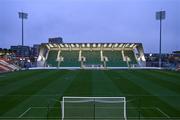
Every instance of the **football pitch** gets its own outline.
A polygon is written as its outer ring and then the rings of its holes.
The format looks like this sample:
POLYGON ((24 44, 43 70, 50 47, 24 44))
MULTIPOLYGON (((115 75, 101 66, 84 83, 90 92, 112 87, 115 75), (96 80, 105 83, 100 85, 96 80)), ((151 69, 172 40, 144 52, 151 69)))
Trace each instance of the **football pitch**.
MULTIPOLYGON (((126 109, 127 119, 138 120, 152 120, 180 120, 180 74, 179 72, 163 70, 27 70, 25 71, 19 71, 10 73, 6 73, 0 74, 0 119, 27 119, 56 119, 60 120, 62 115, 61 102, 63 96, 95 97, 126 97, 127 107, 126 109)), ((83 119, 93 120, 95 119, 106 120, 120 120, 117 118, 99 118, 95 116, 94 118, 88 117, 83 119)), ((87 111, 82 111, 83 116, 91 114, 86 112, 87 111)))

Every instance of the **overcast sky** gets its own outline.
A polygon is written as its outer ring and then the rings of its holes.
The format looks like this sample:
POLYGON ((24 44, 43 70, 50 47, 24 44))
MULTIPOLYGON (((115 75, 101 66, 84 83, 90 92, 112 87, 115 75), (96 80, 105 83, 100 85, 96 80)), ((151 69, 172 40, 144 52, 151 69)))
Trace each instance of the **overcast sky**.
POLYGON ((180 13, 179 15, 180 7, 180 0, 0 0, 0 47, 4 48, 8 48, 12 45, 17 45, 21 44, 21 22, 18 16, 18 12, 23 10, 23 11, 28 13, 28 20, 24 21, 25 29, 25 36, 25 45, 31 45, 35 44, 46 43, 49 37, 56 37, 60 36, 64 38, 64 42, 141 42, 144 46, 145 52, 158 52, 159 48, 159 21, 155 21, 155 12, 161 10, 166 10, 166 20, 163 21, 162 40, 162 52, 171 52, 175 50, 180 50, 180 13))

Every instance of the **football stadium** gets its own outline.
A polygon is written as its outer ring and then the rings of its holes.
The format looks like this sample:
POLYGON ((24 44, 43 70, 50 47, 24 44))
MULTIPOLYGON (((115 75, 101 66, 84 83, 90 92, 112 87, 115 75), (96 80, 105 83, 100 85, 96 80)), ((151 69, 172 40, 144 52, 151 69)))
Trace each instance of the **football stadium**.
POLYGON ((0 0, 0 100, 0 120, 180 120, 180 46, 179 42, 180 28, 180 14, 177 13, 180 11, 180 0, 0 0))
POLYGON ((62 43, 60 44, 42 43, 37 61, 38 67, 18 71, 2 73, 0 75, 0 119, 20 119, 24 120, 39 119, 76 120, 155 120, 180 120, 180 75, 178 71, 172 71, 157 67, 146 67, 146 61, 144 55, 143 45, 140 43, 62 43))

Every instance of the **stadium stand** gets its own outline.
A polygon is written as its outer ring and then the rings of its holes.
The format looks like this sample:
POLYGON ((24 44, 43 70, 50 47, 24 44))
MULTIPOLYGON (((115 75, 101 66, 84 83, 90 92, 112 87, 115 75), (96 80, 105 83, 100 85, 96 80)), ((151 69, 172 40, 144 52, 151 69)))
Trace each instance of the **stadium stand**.
POLYGON ((6 72, 18 70, 20 69, 18 66, 11 64, 1 59, 0 62, 0 72, 6 72))
POLYGON ((126 50, 128 51, 124 51, 124 55, 129 58, 129 61, 127 61, 131 64, 137 64, 137 61, 135 56, 134 51, 130 50, 126 50))
POLYGON ((79 51, 62 51, 61 50, 60 55, 63 59, 63 61, 61 61, 60 66, 63 67, 79 67, 80 65, 80 61, 78 61, 79 55, 79 51))
POLYGON ((54 50, 51 51, 50 50, 46 61, 48 66, 52 67, 56 67, 58 64, 57 59, 58 51, 54 50))
POLYGON ((180 71, 180 64, 179 62, 176 66, 176 71, 180 71))
POLYGON ((7 72, 9 71, 9 69, 0 64, 0 73, 7 72))
POLYGON ((123 61, 123 57, 122 56, 121 51, 103 51, 103 54, 106 58, 107 56, 107 60, 108 59, 106 64, 108 68, 109 67, 127 67, 127 65, 126 61, 123 61))
POLYGON ((82 51, 82 56, 86 57, 85 58, 85 60, 84 64, 88 66, 95 65, 101 65, 102 64, 101 60, 100 51, 82 51))
POLYGON ((80 68, 99 67, 103 68, 110 67, 108 68, 115 67, 134 67, 136 66, 141 67, 145 67, 146 60, 145 60, 143 47, 141 43, 59 43, 52 43, 54 44, 48 43, 42 43, 40 48, 40 52, 37 60, 38 64, 38 67, 67 67, 76 67, 80 68), (137 54, 133 51, 137 50, 137 54))

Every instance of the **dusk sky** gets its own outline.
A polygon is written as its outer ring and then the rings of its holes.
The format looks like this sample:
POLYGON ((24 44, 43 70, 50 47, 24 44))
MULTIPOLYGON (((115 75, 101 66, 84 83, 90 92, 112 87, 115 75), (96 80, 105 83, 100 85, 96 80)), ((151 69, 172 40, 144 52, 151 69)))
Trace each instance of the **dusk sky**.
POLYGON ((24 33, 25 45, 30 45, 44 43, 48 42, 48 38, 62 36, 65 42, 123 42, 123 43, 130 42, 138 42, 143 43, 144 48, 145 52, 159 52, 159 21, 155 21, 155 12, 161 10, 166 10, 166 19, 162 23, 162 52, 164 53, 171 52, 176 50, 180 50, 180 0, 0 0, 0 48, 8 48, 12 45, 21 45, 21 21, 18 17, 18 12, 23 10, 23 11, 28 13, 28 19, 24 23, 24 33))

